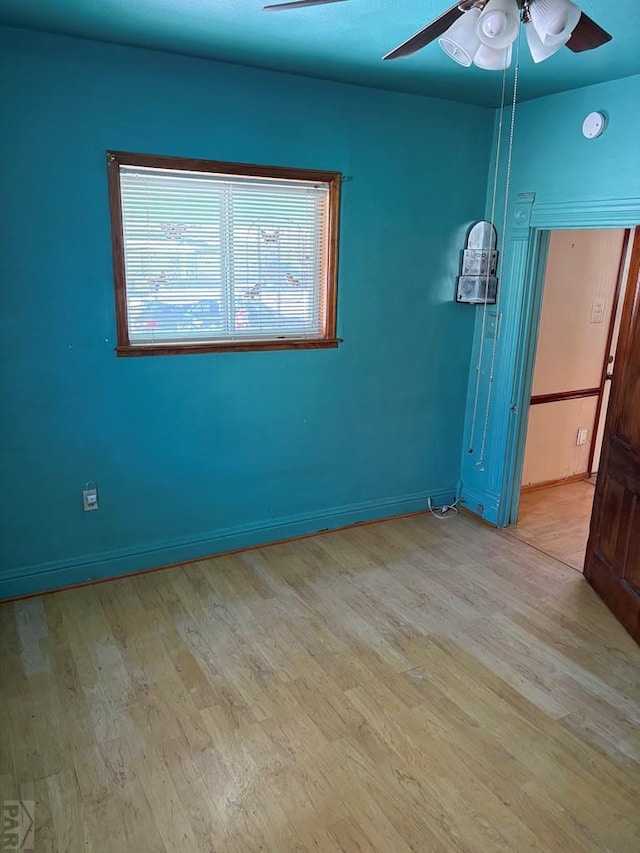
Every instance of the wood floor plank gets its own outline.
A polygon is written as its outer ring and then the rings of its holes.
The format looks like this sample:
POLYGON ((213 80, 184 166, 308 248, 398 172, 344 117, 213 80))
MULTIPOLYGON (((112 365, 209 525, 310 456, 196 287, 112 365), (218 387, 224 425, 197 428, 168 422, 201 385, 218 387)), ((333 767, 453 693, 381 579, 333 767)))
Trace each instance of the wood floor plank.
POLYGON ((515 851, 635 853, 640 847, 640 651, 578 573, 562 563, 466 515, 444 523, 427 514, 383 522, 0 606, 0 689, 0 791, 5 799, 22 798, 35 801, 36 850, 232 853, 334 853, 427 853, 515 851))
POLYGON ((512 535, 556 557, 577 570, 583 569, 594 495, 594 483, 586 480, 560 485, 555 487, 521 493, 518 522, 510 531, 512 535))

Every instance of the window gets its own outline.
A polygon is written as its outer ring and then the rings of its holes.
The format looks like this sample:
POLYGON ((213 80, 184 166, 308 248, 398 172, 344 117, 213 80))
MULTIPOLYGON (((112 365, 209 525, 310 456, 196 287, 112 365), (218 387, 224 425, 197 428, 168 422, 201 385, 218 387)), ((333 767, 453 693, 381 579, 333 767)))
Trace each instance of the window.
POLYGON ((119 356, 233 350, 336 347, 336 300, 337 246, 340 174, 336 173, 107 152, 108 163, 119 356))

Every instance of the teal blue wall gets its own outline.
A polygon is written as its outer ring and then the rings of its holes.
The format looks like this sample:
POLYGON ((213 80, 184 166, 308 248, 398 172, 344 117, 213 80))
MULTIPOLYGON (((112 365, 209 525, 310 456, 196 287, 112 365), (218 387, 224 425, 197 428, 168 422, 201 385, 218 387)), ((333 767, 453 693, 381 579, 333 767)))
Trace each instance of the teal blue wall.
POLYGON ((0 595, 10 595, 153 566, 361 520, 424 508, 427 495, 450 500, 458 480, 467 377, 474 322, 473 310, 452 302, 463 234, 483 212, 493 120, 492 110, 19 30, 0 30, 2 209, 0 366, 2 390, 0 595), (114 315, 105 160, 107 149, 339 170, 352 178, 343 187, 338 324, 344 343, 337 350, 223 354, 123 359, 114 356, 114 315), (86 481, 98 481, 101 509, 93 514, 81 512, 81 491, 86 481))
MULTIPOLYGON (((514 204, 519 193, 535 193, 533 216, 535 222, 536 211, 546 207, 548 222, 566 223, 563 206, 571 206, 577 211, 593 209, 591 228, 618 224, 598 210, 624 199, 640 199, 640 158, 637 151, 640 134, 640 75, 524 103, 518 106, 505 261, 505 275, 501 283, 502 333, 498 343, 493 401, 490 407, 487 447, 483 470, 478 469, 479 441, 473 455, 467 452, 479 349, 482 312, 478 308, 471 365, 462 464, 463 494, 471 510, 482 506, 481 514, 494 524, 506 521, 508 483, 513 450, 509 442, 510 423, 517 417, 509 414, 509 406, 517 401, 523 385, 519 372, 520 361, 513 333, 524 326, 528 305, 522 279, 510 274, 515 249, 511 241, 514 204), (583 118, 594 109, 608 114, 608 126, 603 136, 594 140, 586 140, 581 133, 583 118)), ((484 420, 492 342, 485 339, 482 346, 480 420, 484 420)), ((502 223, 502 208, 498 205, 497 223, 502 223)), ((499 184, 504 188, 504 170, 499 184)), ((639 217, 630 221, 640 223, 639 217)))

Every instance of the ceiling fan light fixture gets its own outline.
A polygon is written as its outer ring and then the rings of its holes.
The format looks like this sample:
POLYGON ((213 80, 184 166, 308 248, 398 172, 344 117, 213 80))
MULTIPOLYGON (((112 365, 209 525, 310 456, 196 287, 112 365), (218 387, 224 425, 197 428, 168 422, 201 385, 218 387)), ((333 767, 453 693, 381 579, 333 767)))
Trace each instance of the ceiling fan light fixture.
POLYGON ((520 14, 516 0, 490 0, 479 15, 477 23, 477 34, 480 41, 485 46, 499 50, 504 49, 514 42, 518 34, 520 14))
POLYGON ((474 56, 480 46, 480 40, 477 33, 477 24, 481 11, 477 8, 472 8, 456 21, 438 40, 439 45, 448 56, 461 65, 468 67, 472 64, 474 56))
POLYGON ((578 6, 570 0, 535 0, 530 6, 531 23, 536 33, 543 45, 548 44, 562 46, 569 40, 573 31, 579 22, 582 12, 578 6))
POLYGON ((554 42, 548 41, 545 44, 540 38, 532 23, 525 23, 524 28, 527 39, 529 50, 534 63, 538 64, 544 61, 557 52, 563 47, 563 43, 555 41, 554 42))
POLYGON ((474 64, 478 67, 484 70, 495 71, 502 71, 511 66, 513 48, 511 43, 507 47, 500 49, 496 49, 482 44, 474 57, 474 64))

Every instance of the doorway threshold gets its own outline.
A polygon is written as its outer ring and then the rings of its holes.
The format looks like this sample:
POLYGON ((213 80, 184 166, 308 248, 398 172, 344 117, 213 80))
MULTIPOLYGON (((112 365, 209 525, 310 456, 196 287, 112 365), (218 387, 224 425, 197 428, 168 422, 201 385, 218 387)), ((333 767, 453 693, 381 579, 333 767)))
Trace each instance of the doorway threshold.
POLYGON ((518 523, 504 529, 507 534, 528 544, 540 551, 579 571, 583 570, 591 514, 594 496, 594 488, 588 481, 583 480, 543 490, 524 492, 521 496, 519 518, 518 523))

